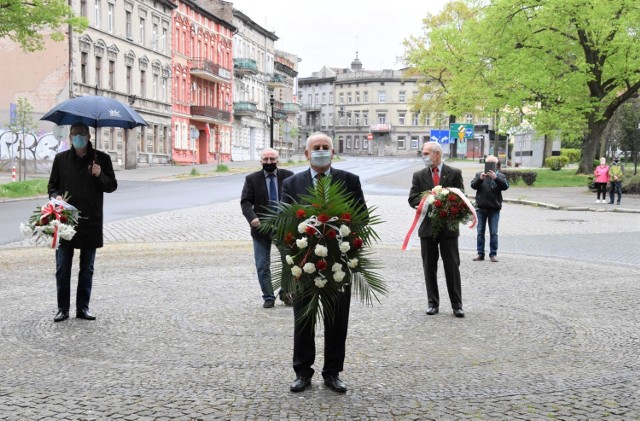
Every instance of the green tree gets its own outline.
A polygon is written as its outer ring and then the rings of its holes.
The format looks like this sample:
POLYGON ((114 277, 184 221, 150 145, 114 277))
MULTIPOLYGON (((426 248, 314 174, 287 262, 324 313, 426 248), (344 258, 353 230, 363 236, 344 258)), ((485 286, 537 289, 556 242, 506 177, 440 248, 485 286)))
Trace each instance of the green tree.
POLYGON ((65 37, 65 32, 62 25, 70 25, 74 31, 82 32, 88 27, 87 18, 76 16, 66 0, 0 0, 0 37, 7 37, 20 44, 22 49, 26 51, 36 51, 44 48, 44 38, 43 33, 49 32, 49 36, 56 41, 62 41, 65 37))
POLYGON ((11 121, 8 126, 12 133, 15 135, 19 142, 19 154, 18 165, 19 181, 23 181, 26 180, 26 151, 25 138, 28 134, 32 134, 38 128, 37 123, 34 122, 32 114, 33 108, 27 99, 22 97, 18 99, 16 110, 16 116, 15 120, 11 121))

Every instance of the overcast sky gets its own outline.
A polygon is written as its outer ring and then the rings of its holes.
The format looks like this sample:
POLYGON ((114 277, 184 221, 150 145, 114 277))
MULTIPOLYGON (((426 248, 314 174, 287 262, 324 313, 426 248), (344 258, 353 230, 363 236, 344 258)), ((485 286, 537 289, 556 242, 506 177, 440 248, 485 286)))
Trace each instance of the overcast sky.
POLYGON ((310 77, 312 72, 320 70, 322 66, 337 67, 349 67, 357 51, 364 68, 372 70, 391 69, 398 69, 404 66, 397 59, 404 54, 403 40, 412 35, 420 35, 422 31, 422 19, 429 13, 438 14, 449 0, 261 0, 231 0, 235 8, 241 11, 267 30, 274 31, 279 38, 276 42, 277 49, 296 54, 303 60, 298 64, 299 77, 310 77))

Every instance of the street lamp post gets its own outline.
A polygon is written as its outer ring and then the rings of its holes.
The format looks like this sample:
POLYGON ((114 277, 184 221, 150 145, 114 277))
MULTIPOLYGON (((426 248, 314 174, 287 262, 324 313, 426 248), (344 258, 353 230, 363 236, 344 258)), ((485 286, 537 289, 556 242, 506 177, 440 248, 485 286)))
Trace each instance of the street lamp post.
POLYGON ((274 144, 274 95, 270 93, 270 105, 271 109, 270 128, 270 146, 273 150, 274 144))

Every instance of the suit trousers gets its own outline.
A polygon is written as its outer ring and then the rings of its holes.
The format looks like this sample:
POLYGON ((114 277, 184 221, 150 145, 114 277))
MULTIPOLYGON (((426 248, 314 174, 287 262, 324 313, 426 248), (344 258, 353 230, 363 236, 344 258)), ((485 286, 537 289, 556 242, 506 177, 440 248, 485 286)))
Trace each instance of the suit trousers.
MULTIPOLYGON (((67 244, 60 245, 56 251, 56 274, 57 296, 57 302, 59 310, 69 311, 70 303, 70 286, 74 248, 67 244)), ((91 295, 93 274, 94 270, 94 263, 96 252, 96 248, 84 248, 80 250, 78 281, 76 297, 76 311, 88 310, 91 295)))
POLYGON ((461 285, 461 278, 459 269, 460 261, 458 246, 458 237, 448 237, 441 235, 435 238, 431 237, 420 237, 421 243, 421 252, 426 286, 428 298, 428 303, 430 307, 439 307, 440 302, 437 279, 438 262, 439 254, 442 258, 445 274, 447 288, 452 308, 457 309, 462 308, 461 285))
MULTIPOLYGON (((332 315, 323 312, 324 332, 324 366, 322 372, 324 378, 333 375, 337 375, 343 371, 351 296, 350 288, 346 287, 344 292, 339 293, 339 297, 336 304, 336 312, 332 315)), ((297 376, 312 377, 314 373, 313 366, 316 354, 314 321, 298 322, 301 313, 310 300, 310 297, 297 297, 294 302, 294 314, 295 318, 294 339, 293 367, 297 376)))

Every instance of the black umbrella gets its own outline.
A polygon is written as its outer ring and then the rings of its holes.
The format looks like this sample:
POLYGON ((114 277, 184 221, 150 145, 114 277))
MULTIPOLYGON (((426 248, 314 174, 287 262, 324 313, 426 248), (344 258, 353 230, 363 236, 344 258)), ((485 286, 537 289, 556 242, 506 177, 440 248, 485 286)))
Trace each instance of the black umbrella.
POLYGON ((146 122, 137 112, 127 105, 109 97, 95 96, 83 96, 67 100, 57 105, 45 114, 40 120, 50 121, 58 125, 72 125, 76 123, 83 123, 91 127, 118 127, 128 129, 132 129, 139 126, 149 126, 146 122))

